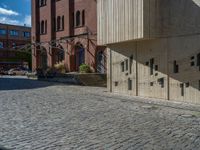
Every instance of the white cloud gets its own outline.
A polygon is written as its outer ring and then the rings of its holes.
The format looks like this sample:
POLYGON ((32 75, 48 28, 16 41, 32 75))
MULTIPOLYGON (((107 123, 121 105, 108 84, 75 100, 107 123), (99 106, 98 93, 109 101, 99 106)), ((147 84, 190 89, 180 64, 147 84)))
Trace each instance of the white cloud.
POLYGON ((0 14, 3 15, 7 15, 11 16, 12 15, 16 16, 20 14, 19 13, 12 10, 11 10, 4 8, 0 7, 0 14))
POLYGON ((24 23, 25 25, 30 26, 31 26, 31 15, 27 15, 26 17, 25 15, 24 23))
POLYGON ((11 24, 16 25, 20 25, 20 22, 18 20, 7 18, 9 17, 0 17, 0 23, 11 24))
POLYGON ((12 19, 8 17, 4 17, 0 16, 0 23, 7 24, 18 25, 22 26, 27 25, 25 26, 31 27, 31 17, 32 16, 29 15, 25 16, 24 20, 20 21, 21 20, 12 19))

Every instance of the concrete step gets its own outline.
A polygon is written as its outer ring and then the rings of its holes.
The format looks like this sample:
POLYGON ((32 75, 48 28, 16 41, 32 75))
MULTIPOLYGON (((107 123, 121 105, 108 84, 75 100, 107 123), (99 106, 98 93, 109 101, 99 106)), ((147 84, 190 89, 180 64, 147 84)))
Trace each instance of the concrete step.
MULTIPOLYGON (((35 76, 34 78, 37 78, 39 80, 51 82, 56 82, 69 84, 80 85, 90 86, 105 87, 107 86, 107 79, 106 74, 89 73, 85 74, 73 73, 69 73, 65 74, 58 74, 54 77, 39 77, 35 76)), ((31 78, 33 78, 32 75, 31 78)))

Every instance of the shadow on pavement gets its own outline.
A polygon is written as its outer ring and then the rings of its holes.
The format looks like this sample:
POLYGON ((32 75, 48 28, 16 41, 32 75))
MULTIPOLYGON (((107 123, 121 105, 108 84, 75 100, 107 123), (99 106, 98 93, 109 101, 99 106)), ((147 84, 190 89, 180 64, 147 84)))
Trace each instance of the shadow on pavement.
POLYGON ((0 79, 0 91, 5 90, 16 90, 31 89, 42 88, 50 86, 53 86, 57 84, 54 83, 46 82, 42 81, 32 80, 25 77, 20 77, 14 76, 16 77, 5 76, 1 76, 0 79))
POLYGON ((0 150, 10 150, 4 147, 0 146, 0 150))

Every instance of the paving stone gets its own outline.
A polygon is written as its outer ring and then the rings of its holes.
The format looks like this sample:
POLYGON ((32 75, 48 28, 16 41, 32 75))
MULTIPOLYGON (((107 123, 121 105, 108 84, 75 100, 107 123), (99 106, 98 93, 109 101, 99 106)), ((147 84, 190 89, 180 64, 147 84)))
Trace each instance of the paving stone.
POLYGON ((177 150, 186 149, 199 150, 200 144, 200 111, 197 107, 187 106, 181 105, 180 109, 180 103, 167 104, 161 101, 153 102, 139 98, 135 98, 108 93, 105 88, 66 85, 33 80, 29 80, 23 77, 9 77, 5 76, 0 78, 0 145, 17 150, 69 150, 73 149, 88 150, 92 149, 103 150, 118 149, 123 150, 127 149, 132 150, 136 149, 147 150, 177 150))

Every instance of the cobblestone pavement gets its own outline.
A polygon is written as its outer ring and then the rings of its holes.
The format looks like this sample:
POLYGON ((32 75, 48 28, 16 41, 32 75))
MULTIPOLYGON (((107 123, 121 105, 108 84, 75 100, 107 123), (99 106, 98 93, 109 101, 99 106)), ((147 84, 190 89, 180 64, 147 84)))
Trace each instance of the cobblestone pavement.
POLYGON ((22 150, 66 150, 70 149, 79 150, 118 150, 116 149, 124 150, 128 149, 132 150, 136 149, 153 150, 200 150, 200 111, 193 111, 186 109, 154 104, 145 103, 142 99, 114 95, 106 92, 105 88, 86 87, 65 85, 38 81, 29 80, 24 78, 17 77, 7 78, 9 77, 0 78, 0 145, 4 146, 11 149, 22 150))

